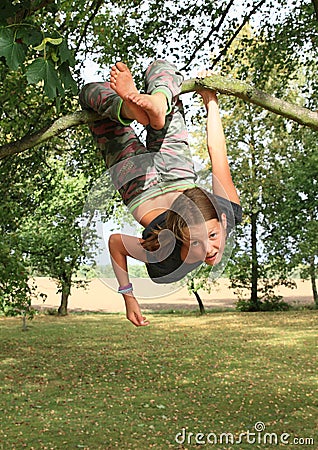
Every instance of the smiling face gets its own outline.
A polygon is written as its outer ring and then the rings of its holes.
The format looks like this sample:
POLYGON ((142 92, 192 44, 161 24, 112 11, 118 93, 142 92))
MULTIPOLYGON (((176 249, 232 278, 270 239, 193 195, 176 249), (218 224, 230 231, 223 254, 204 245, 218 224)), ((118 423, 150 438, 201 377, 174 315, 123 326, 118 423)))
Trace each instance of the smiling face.
POLYGON ((203 261, 208 265, 213 266, 221 261, 225 245, 226 235, 226 217, 223 213, 222 218, 222 222, 220 222, 216 219, 212 219, 200 224, 191 226, 184 233, 186 238, 183 242, 181 253, 181 259, 188 264, 203 261))

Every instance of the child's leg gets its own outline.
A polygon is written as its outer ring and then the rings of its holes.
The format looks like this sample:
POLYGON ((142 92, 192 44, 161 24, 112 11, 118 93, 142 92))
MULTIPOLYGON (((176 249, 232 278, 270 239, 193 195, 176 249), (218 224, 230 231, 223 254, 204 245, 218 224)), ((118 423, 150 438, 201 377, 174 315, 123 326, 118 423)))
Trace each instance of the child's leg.
POLYGON ((109 82, 93 82, 85 85, 82 89, 79 97, 81 105, 84 109, 89 109, 94 111, 104 118, 113 121, 121 123, 123 125, 129 125, 132 121, 132 119, 122 117, 120 113, 123 103, 123 99, 119 97, 117 93, 112 90, 109 82))
POLYGON ((151 184, 149 178, 152 172, 151 167, 153 159, 143 144, 141 143, 133 129, 129 126, 130 120, 126 120, 121 117, 120 113, 123 100, 109 87, 109 83, 90 83, 83 88, 80 94, 80 101, 83 107, 87 109, 91 109, 99 113, 103 118, 89 125, 98 147, 101 151, 107 167, 109 168, 113 183, 115 187, 120 193, 125 204, 129 203, 136 194, 136 188, 140 185, 151 184))
POLYGON ((167 99, 168 105, 168 109, 167 113, 171 112, 172 101, 177 99, 177 98, 180 93, 181 87, 183 80, 183 76, 177 69, 174 65, 164 60, 157 60, 150 65, 146 71, 145 76, 145 92, 148 94, 153 95, 158 92, 164 93, 167 99))
POLYGON ((147 115, 137 104, 133 103, 127 98, 128 94, 132 95, 135 94, 139 94, 139 93, 136 87, 130 71, 126 65, 122 62, 118 62, 111 68, 110 77, 110 86, 123 100, 121 111, 122 115, 130 119, 135 120, 144 125, 149 125, 149 119, 147 115))
MULTIPOLYGON (((155 130, 148 126, 147 147, 153 151, 159 150, 163 143, 166 146, 181 143, 188 146, 188 135, 185 122, 184 110, 179 95, 183 79, 182 75, 174 65, 164 60, 158 60, 149 66, 145 74, 145 89, 147 94, 154 96, 161 94, 165 96, 167 107, 165 115, 165 126, 160 130, 155 130)), ((186 150, 186 155, 190 154, 186 150)))
POLYGON ((152 129, 160 130, 165 126, 166 114, 170 112, 172 107, 172 102, 176 103, 183 79, 182 74, 177 70, 175 66, 163 60, 158 60, 151 64, 145 73, 145 82, 146 94, 140 94, 136 87, 131 73, 129 69, 124 63, 120 62, 116 63, 111 69, 110 86, 123 100, 123 104, 122 113, 126 112, 125 116, 129 118, 134 119, 147 126, 149 122, 152 129), (148 121, 139 119, 144 119, 144 115, 148 116, 148 121))
POLYGON ((113 122, 107 124, 107 129, 104 127, 104 143, 102 152, 106 165, 109 169, 113 184, 116 190, 118 190, 125 204, 129 203, 142 191, 157 183, 157 173, 153 166, 153 156, 149 153, 147 149, 140 141, 136 135, 135 131, 129 126, 123 126, 117 123, 113 122))
POLYGON ((165 193, 175 191, 181 191, 195 186, 196 177, 188 143, 188 134, 186 128, 183 107, 178 95, 180 91, 183 78, 174 65, 162 60, 159 60, 150 65, 145 74, 145 82, 146 94, 135 94, 127 97, 134 101, 146 111, 150 119, 150 124, 147 128, 147 148, 153 159, 153 168, 156 173, 157 182, 153 184, 147 192, 137 196, 129 205, 131 212, 147 198, 154 198, 165 193), (158 125, 157 129, 154 125, 158 125))
POLYGON ((153 96, 160 92, 165 95, 168 106, 164 127, 160 130, 155 130, 147 126, 147 147, 150 152, 157 153, 155 160, 157 168, 161 172, 163 181, 168 181, 173 178, 195 180, 196 176, 194 172, 193 164, 188 142, 188 133, 186 127, 184 111, 179 95, 183 79, 182 74, 177 70, 175 66, 163 60, 158 60, 149 66, 146 72, 145 79, 145 86, 146 92, 153 96))

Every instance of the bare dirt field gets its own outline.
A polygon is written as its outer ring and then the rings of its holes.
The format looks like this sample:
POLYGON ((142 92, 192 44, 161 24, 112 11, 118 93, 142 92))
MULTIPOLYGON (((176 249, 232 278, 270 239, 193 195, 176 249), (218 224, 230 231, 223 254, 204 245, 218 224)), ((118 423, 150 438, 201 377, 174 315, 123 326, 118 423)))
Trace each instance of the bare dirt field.
MULTIPOLYGON (((108 312, 116 313, 125 311, 124 303, 121 295, 117 294, 115 290, 110 288, 107 281, 100 279, 92 279, 88 285, 87 289, 79 288, 73 288, 71 296, 69 300, 69 311, 85 311, 108 312)), ((175 289, 174 293, 170 288, 170 294, 160 296, 160 287, 147 285, 143 287, 142 280, 135 280, 134 283, 138 289, 136 289, 136 295, 143 311, 190 309, 194 310, 198 308, 197 302, 194 296, 189 294, 186 288, 175 289)), ((223 279, 219 279, 217 284, 212 290, 210 294, 202 290, 199 292, 205 307, 208 309, 213 308, 234 308, 238 297, 229 289, 227 280, 223 279)), ((38 309, 57 309, 60 303, 60 295, 57 291, 56 285, 50 278, 36 278, 35 281, 39 292, 47 294, 47 298, 44 304, 40 298, 32 302, 32 305, 38 309)), ((297 280, 297 289, 280 288, 277 293, 283 296, 284 301, 294 304, 312 304, 313 300, 310 281, 305 281, 297 280)))

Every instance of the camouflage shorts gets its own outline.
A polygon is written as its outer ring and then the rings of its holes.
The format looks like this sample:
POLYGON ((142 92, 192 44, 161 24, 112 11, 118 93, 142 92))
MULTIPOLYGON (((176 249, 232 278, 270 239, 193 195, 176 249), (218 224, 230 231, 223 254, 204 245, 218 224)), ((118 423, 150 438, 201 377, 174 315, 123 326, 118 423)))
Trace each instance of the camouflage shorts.
POLYGON ((145 92, 149 94, 156 92, 162 92, 166 95, 169 106, 164 128, 158 131, 151 128, 150 126, 146 127, 147 133, 146 144, 142 143, 127 120, 123 120, 119 114, 122 102, 119 96, 109 87, 109 83, 91 83, 85 86, 80 97, 83 107, 93 109, 102 115, 104 119, 92 124, 91 130, 109 168, 114 186, 120 193, 124 202, 132 211, 146 200, 171 191, 194 187, 196 178, 188 144, 188 134, 186 129, 183 106, 178 96, 183 79, 182 75, 177 71, 174 65, 159 59, 149 66, 145 74, 145 92))

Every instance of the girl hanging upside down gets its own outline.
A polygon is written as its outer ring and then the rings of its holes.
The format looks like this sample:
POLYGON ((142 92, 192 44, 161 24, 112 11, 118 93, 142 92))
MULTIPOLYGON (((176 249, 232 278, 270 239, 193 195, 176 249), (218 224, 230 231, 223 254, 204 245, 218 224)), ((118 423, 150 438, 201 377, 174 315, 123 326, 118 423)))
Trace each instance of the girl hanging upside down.
MULTIPOLYGON (((227 156, 225 139, 219 113, 216 92, 198 87, 197 92, 201 95, 207 111, 207 146, 212 165, 213 193, 196 186, 196 175, 190 155, 183 108, 179 95, 183 78, 174 65, 159 59, 149 66, 145 74, 145 94, 138 93, 128 66, 120 62, 111 68, 110 81, 85 84, 79 96, 83 108, 97 111, 102 117, 90 126, 93 135, 108 167, 115 187, 120 193, 123 200, 136 220, 144 227, 142 238, 120 234, 112 234, 108 242, 114 271, 119 283, 118 291, 124 297, 128 319, 137 327, 150 324, 142 315, 130 282, 127 267, 127 255, 144 262, 150 277, 156 283, 175 283, 204 262, 212 266, 221 261, 226 238, 235 225, 241 221, 242 212, 236 190, 231 177, 227 156), (135 120, 147 128, 146 146, 142 144, 130 124, 135 120)), ((209 73, 204 71, 199 75, 204 78, 209 73)))

